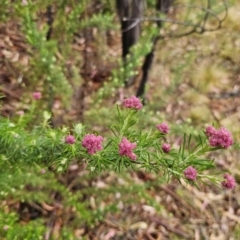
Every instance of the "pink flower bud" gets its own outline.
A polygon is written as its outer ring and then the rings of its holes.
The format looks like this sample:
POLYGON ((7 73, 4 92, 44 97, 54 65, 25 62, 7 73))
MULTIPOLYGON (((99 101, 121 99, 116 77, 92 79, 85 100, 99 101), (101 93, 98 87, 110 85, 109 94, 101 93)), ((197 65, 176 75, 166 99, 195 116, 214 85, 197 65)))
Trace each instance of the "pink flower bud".
POLYGON ((34 92, 33 95, 33 99, 38 100, 42 98, 42 96, 41 92, 34 92))
POLYGON ((6 231, 10 228, 9 227, 8 225, 4 225, 3 228, 4 231, 6 231))
POLYGON ((162 145, 162 149, 164 153, 166 153, 170 152, 171 148, 170 144, 166 143, 165 143, 162 145))
POLYGON ((186 179, 194 181, 195 179, 196 181, 197 171, 197 170, 191 166, 187 167, 184 171, 184 174, 186 178, 186 179))
POLYGON ((133 96, 132 97, 125 99, 124 98, 123 104, 125 108, 135 109, 136 110, 140 110, 142 107, 143 106, 140 100, 141 99, 136 98, 138 97, 133 96))
POLYGON ((21 111, 17 111, 17 113, 19 116, 23 116, 24 115, 24 111, 20 110, 21 111))
POLYGON ((28 4, 27 0, 22 0, 22 6, 27 6, 28 4))
POLYGON ((41 174, 45 174, 46 172, 46 170, 45 169, 41 169, 40 172, 41 174))
POLYGON ((227 173, 224 175, 224 180, 222 182, 222 186, 228 189, 232 189, 236 186, 236 182, 234 177, 233 177, 227 173))
POLYGON ((76 141, 74 136, 70 135, 69 135, 65 137, 65 143, 70 144, 74 144, 76 141))
POLYGON ((162 133, 167 134, 169 132, 169 128, 168 124, 167 124, 163 122, 164 123, 158 124, 157 123, 156 128, 162 133))

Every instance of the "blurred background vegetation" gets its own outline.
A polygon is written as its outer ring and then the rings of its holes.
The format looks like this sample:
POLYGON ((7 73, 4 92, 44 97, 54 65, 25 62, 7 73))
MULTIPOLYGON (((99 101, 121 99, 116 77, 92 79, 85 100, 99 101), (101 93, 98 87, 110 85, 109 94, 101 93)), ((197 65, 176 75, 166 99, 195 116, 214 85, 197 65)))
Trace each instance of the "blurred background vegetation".
MULTIPOLYGON (((114 1, 108 0, 81 1, 49 0, 21 0, 16 1, 0 0, 0 72, 1 116, 16 118, 19 111, 29 112, 32 91, 40 91, 44 95, 32 124, 38 124, 39 118, 44 110, 50 111, 53 115, 51 123, 54 128, 81 122, 91 131, 109 134, 107 126, 116 120, 116 115, 111 109, 125 97, 136 94, 142 75, 142 66, 146 55, 152 50, 154 37, 159 37, 155 50, 155 55, 149 74, 144 96, 145 106, 139 124, 140 128, 153 127, 163 119, 170 123, 171 129, 170 141, 177 147, 181 139, 177 137, 185 133, 196 135, 207 125, 225 126, 233 133, 236 144, 230 152, 221 154, 221 159, 216 158, 217 165, 224 170, 230 170, 239 182, 239 142, 240 53, 240 3, 236 0, 228 0, 227 16, 218 30, 219 19, 224 19, 226 11, 223 1, 185 0, 174 1, 166 13, 155 11, 155 0, 145 0, 144 18, 151 18, 141 22, 141 35, 124 61, 122 57, 121 26, 114 1), (207 13, 201 9, 209 7, 214 14, 209 14, 204 24, 206 31, 202 32, 195 25, 204 19, 207 13), (172 21, 163 21, 160 29, 151 17, 162 18, 172 21), (128 87, 124 86, 127 78, 134 78, 134 83, 128 87), (195 28, 193 34, 184 34, 195 28)), ((54 173, 49 169, 43 169, 38 166, 26 169, 20 167, 6 169, 2 159, 0 174, 0 239, 125 239, 240 239, 240 210, 237 189, 230 193, 212 187, 204 186, 198 189, 185 185, 180 186, 174 181, 168 184, 156 174, 142 172, 104 173, 99 176, 90 176, 84 165, 80 166, 73 162, 65 174, 54 173)))

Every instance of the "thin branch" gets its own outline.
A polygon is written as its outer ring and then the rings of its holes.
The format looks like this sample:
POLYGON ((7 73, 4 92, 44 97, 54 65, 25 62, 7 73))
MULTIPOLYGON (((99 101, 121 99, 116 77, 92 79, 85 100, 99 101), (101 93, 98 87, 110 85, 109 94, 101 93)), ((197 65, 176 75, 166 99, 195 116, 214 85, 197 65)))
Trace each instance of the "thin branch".
MULTIPOLYGON (((228 13, 228 7, 226 1, 227 0, 222 0, 222 1, 224 5, 224 10, 225 14, 223 18, 221 19, 218 18, 217 15, 208 9, 208 10, 206 14, 211 13, 218 21, 218 25, 216 28, 210 29, 206 29, 205 27, 201 26, 201 20, 197 25, 196 23, 196 27, 189 31, 181 34, 170 34, 163 36, 159 36, 159 39, 163 39, 168 37, 171 38, 180 38, 186 36, 187 36, 194 33, 203 34, 203 33, 209 31, 207 32, 215 31, 221 28, 222 24, 222 22, 224 22, 227 17, 228 13), (200 31, 197 30, 200 29, 200 31)), ((186 7, 199 8, 203 10, 206 10, 206 8, 204 8, 192 5, 185 5, 186 7)), ((182 7, 184 6, 179 6, 182 7)), ((177 7, 179 7, 178 5, 177 7)))
POLYGON ((240 91, 233 91, 231 92, 224 92, 216 94, 214 93, 210 93, 209 96, 211 99, 226 99, 234 97, 240 97, 240 91))
MULTIPOLYGON (((209 15, 209 12, 206 12, 203 22, 202 27, 203 30, 204 28, 206 23, 209 15)), ((208 0, 207 9, 210 9, 211 7, 211 5, 210 0, 208 0)), ((217 17, 217 19, 218 19, 218 18, 217 17)))
MULTIPOLYGON (((153 17, 149 17, 147 18, 135 19, 125 18, 124 21, 136 21, 141 22, 146 21, 163 22, 161 21, 166 22, 167 22, 180 25, 187 26, 198 27, 198 25, 189 23, 182 22, 166 18, 153 17)), ((125 30, 123 31, 127 31, 131 28, 125 30)), ((131 24, 130 28, 131 26, 132 26, 131 24)))
POLYGON ((124 32, 126 32, 137 26, 142 20, 141 19, 137 19, 127 18, 125 17, 121 20, 125 22, 126 21, 135 21, 126 29, 122 30, 122 34, 124 32))
MULTIPOLYGON (((173 6, 171 7, 175 9, 180 8, 194 8, 199 9, 208 13, 210 13, 210 14, 215 16, 215 18, 216 18, 220 21, 221 21, 225 20, 225 19, 227 15, 225 14, 224 18, 221 20, 220 20, 214 12, 209 9, 211 8, 207 8, 195 5, 186 4, 182 5, 184 4, 180 5, 181 4, 173 6)), ((227 6, 225 2, 225 0, 221 0, 224 2, 225 13, 227 9, 227 6)), ((211 0, 207 0, 209 1, 211 0)))
POLYGON ((9 90, 2 87, 0 87, 0 91, 4 93, 9 95, 9 96, 18 100, 20 100, 20 97, 13 92, 9 90))
POLYGON ((185 22, 177 21, 172 19, 166 18, 153 17, 137 18, 128 18, 124 17, 121 21, 134 21, 127 29, 123 29, 122 32, 128 31, 132 28, 133 28, 138 24, 143 21, 165 22, 168 22, 174 24, 193 27, 193 29, 187 32, 180 34, 169 34, 166 36, 159 36, 159 38, 172 37, 177 38, 189 35, 193 33, 199 33, 201 34, 207 31, 215 31, 221 28, 222 22, 226 19, 228 12, 228 7, 226 1, 227 0, 222 0, 224 7, 225 16, 221 19, 218 16, 218 15, 211 10, 211 5, 210 0, 208 0, 208 3, 207 8, 199 6, 185 4, 187 5, 180 5, 172 6, 172 8, 194 8, 199 9, 206 12, 204 19, 195 24, 185 22), (210 15, 215 18, 218 22, 218 26, 216 28, 210 29, 206 29, 205 26, 209 15, 210 15))

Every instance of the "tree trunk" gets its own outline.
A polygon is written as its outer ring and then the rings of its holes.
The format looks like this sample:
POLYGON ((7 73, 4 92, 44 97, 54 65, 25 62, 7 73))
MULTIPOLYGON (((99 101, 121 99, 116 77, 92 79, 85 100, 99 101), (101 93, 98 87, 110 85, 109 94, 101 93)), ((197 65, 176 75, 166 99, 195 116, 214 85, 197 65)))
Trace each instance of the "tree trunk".
POLYGON ((140 19, 142 18, 143 12, 144 0, 116 0, 116 4, 119 17, 121 22, 122 40, 122 56, 124 60, 129 52, 131 47, 138 41, 140 34, 140 19))
MULTIPOLYGON (((156 37, 152 40, 153 42, 152 48, 150 53, 148 53, 146 57, 142 66, 142 79, 141 79, 139 87, 136 94, 137 97, 141 97, 144 95, 145 91, 145 87, 147 82, 150 69, 153 61, 155 48, 156 48, 156 45, 159 39, 158 35, 157 37, 156 37)), ((166 14, 169 10, 174 1, 175 0, 157 0, 156 3, 156 10, 159 11, 160 11, 166 14)), ((162 26, 162 21, 157 21, 158 28, 160 29, 162 26)))

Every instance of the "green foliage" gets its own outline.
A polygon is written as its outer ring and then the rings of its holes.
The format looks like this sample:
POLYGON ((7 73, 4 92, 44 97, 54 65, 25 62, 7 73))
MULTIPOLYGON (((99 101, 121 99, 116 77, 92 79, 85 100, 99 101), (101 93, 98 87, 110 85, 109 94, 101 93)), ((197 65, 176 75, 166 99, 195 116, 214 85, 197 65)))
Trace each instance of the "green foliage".
POLYGON ((12 224, 10 228, 5 231, 5 234, 2 235, 8 240, 12 239, 13 240, 21 239, 32 240, 32 239, 41 240, 43 239, 44 232, 46 231, 45 227, 43 226, 43 222, 40 220, 34 220, 36 221, 32 221, 24 227, 18 224, 12 224))
MULTIPOLYGON (((165 167, 166 173, 170 170, 167 162, 172 162, 171 167, 173 172, 182 172, 185 168, 193 163, 197 164, 199 150, 203 154, 211 149, 206 142, 206 137, 200 136, 201 144, 198 144, 193 152, 188 151, 189 156, 185 156, 183 151, 179 157, 175 151, 173 151, 167 155, 159 148, 164 141, 164 135, 156 131, 140 131, 134 128, 138 120, 137 114, 136 110, 121 109, 117 107, 118 118, 118 122, 109 127, 113 133, 113 137, 106 141, 105 149, 98 154, 89 155, 80 144, 69 145, 65 143, 65 137, 70 133, 69 129, 65 127, 58 129, 53 129, 48 126, 46 121, 50 117, 44 112, 42 126, 36 126, 29 132, 24 129, 27 123, 24 119, 24 116, 21 116, 17 124, 6 118, 0 118, 0 141, 1 147, 0 154, 3 163, 12 165, 17 163, 30 165, 41 164, 54 167, 58 171, 62 171, 66 169, 72 159, 80 160, 85 158, 89 169, 94 172, 99 172, 109 170, 119 171, 124 167, 129 168, 135 168, 136 163, 125 157, 118 156, 118 145, 123 137, 127 138, 132 142, 137 142, 138 146, 136 153, 140 158, 137 164, 148 170, 159 171, 160 166, 165 167)), ((77 142, 81 141, 85 133, 84 128, 80 123, 74 127, 77 142)), ((181 152, 185 148, 189 149, 190 135, 188 145, 184 141, 181 152)), ((209 162, 210 166, 206 165, 203 169, 204 170, 213 166, 209 162)), ((179 177, 182 174, 178 173, 179 177)))
MULTIPOLYGON (((112 8, 107 5, 103 9, 102 11, 92 14, 87 1, 72 1, 68 3, 64 1, 49 0, 38 2, 30 0, 28 1, 19 2, 12 3, 11 8, 8 5, 8 1, 4 1, 5 7, 6 8, 1 16, 7 16, 7 14, 10 10, 14 12, 15 21, 19 21, 21 25, 21 30, 29 46, 28 52, 31 56, 30 61, 30 65, 27 70, 24 70, 24 77, 27 77, 31 82, 29 89, 41 89, 46 100, 48 100, 48 109, 50 109, 54 98, 60 96, 64 102, 66 104, 73 91, 72 87, 73 87, 72 79, 69 79, 68 69, 66 66, 66 62, 70 58, 72 58, 72 50, 69 46, 73 42, 74 34, 80 31, 91 28, 100 24, 102 29, 117 28, 113 24, 114 15, 112 13, 112 8), (49 17, 46 12, 48 6, 54 6, 52 9, 52 16, 50 16, 53 20, 52 26, 48 25, 49 17), (47 35, 50 28, 52 32, 50 39, 47 39, 47 35)), ((78 61, 72 65, 79 69, 79 67, 82 63, 78 61)))
POLYGON ((0 5, 1 3, 0 16, 0 21, 2 22, 6 22, 8 20, 10 12, 10 4, 8 0, 1 0, 0 5))
POLYGON ((31 71, 29 76, 34 83, 33 86, 39 85, 40 78, 48 97, 49 102, 54 95, 65 92, 65 97, 69 96, 71 92, 71 87, 66 78, 64 72, 63 67, 63 63, 61 60, 57 60, 56 55, 58 51, 58 44, 56 40, 52 39, 48 41, 46 38, 49 28, 46 24, 40 27, 38 26, 38 22, 34 21, 37 16, 39 9, 37 5, 33 2, 29 1, 27 5, 16 5, 16 10, 22 22, 22 29, 25 35, 25 38, 32 48, 28 50, 34 55, 31 62, 31 71))
MULTIPOLYGON (((53 129, 48 126, 47 121, 50 116, 44 112, 42 124, 30 130, 26 129, 27 121, 32 120, 28 117, 24 122, 24 115, 17 118, 18 125, 9 119, 0 118, 0 185, 1 189, 0 198, 6 201, 11 198, 22 203, 37 204, 44 202, 54 205, 54 200, 51 196, 52 190, 62 197, 61 203, 66 211, 70 208, 74 216, 73 227, 77 224, 85 224, 89 225, 96 224, 103 220, 105 215, 110 212, 119 212, 118 208, 114 202, 102 208, 96 208, 95 205, 100 205, 103 200, 107 201, 108 194, 120 193, 127 196, 126 201, 132 201, 132 197, 136 193, 148 203, 160 211, 155 201, 146 193, 146 189, 159 185, 159 179, 151 183, 146 182, 142 187, 136 185, 119 187, 113 184, 104 193, 101 189, 85 187, 80 191, 72 192, 62 183, 58 181, 55 175, 66 170, 70 164, 74 160, 79 164, 85 163, 92 174, 115 171, 120 172, 127 168, 135 170, 142 169, 162 176, 162 181, 168 181, 172 178, 185 181, 197 186, 197 182, 189 180, 184 176, 183 171, 189 166, 194 166, 198 172, 198 180, 202 182, 209 180, 218 185, 222 178, 203 173, 204 171, 215 167, 214 161, 207 158, 206 153, 210 151, 217 151, 219 147, 210 147, 205 134, 198 134, 194 141, 191 135, 184 135, 181 146, 166 153, 160 146, 165 142, 166 135, 157 130, 139 130, 135 127, 138 121, 138 111, 134 109, 127 109, 117 106, 118 122, 113 123, 110 127, 113 135, 105 140, 104 149, 94 154, 89 154, 80 142, 86 134, 85 129, 81 124, 75 125, 72 130, 77 142, 73 144, 67 144, 64 139, 71 131, 67 128, 53 129), (134 151, 137 157, 136 161, 131 159, 128 155, 119 155, 119 144, 124 136, 132 142, 136 143, 137 147, 134 151), (98 197, 93 207, 90 199, 86 201, 80 201, 86 197, 98 197), (88 211, 89 206, 94 209, 88 211)), ((22 227, 18 220, 17 215, 13 214, 3 222, 3 235, 10 239, 16 236, 16 231, 23 227, 21 234, 27 239, 40 238, 46 230, 43 219, 34 220, 22 227)), ((0 217, 4 218, 4 214, 10 210, 2 205, 0 217)), ((83 176, 80 181, 85 181, 83 176)), ((68 233, 63 231, 63 235, 68 233)))

